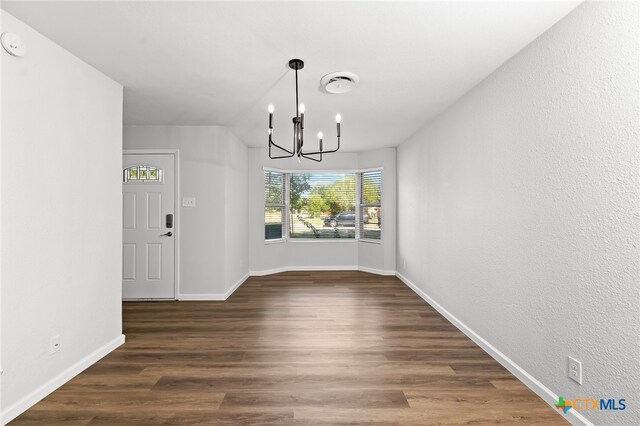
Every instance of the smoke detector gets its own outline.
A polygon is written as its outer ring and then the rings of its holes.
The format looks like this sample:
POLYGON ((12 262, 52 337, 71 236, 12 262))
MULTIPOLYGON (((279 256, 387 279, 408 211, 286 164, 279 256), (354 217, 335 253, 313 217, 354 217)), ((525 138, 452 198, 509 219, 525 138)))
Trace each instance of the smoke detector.
POLYGON ((330 73, 322 77, 320 81, 321 86, 327 93, 338 94, 346 93, 353 89, 359 83, 359 77, 355 74, 350 72, 343 71, 337 72, 330 73))

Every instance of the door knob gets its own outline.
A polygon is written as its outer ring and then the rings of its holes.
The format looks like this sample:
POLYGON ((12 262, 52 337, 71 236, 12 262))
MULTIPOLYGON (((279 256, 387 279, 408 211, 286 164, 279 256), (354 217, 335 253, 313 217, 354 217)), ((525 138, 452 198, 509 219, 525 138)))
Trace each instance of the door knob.
POLYGON ((170 237, 172 236, 172 232, 168 232, 166 233, 159 236, 162 236, 170 237))

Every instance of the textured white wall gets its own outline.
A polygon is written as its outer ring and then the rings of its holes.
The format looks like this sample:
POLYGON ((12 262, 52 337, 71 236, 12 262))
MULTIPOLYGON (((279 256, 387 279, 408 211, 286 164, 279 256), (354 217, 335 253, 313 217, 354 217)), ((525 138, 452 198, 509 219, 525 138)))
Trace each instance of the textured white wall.
MULTIPOLYGON (((2 242, 3 238, 2 227, 2 209, 0 204, 0 369, 2 365, 2 279, 3 275, 2 266, 3 257, 2 242)), ((2 150, 2 103, 0 100, 0 175, 2 177, 2 157, 3 159, 2 150)), ((0 424, 2 424, 2 398, 2 390, 3 386, 2 379, 2 374, 0 374, 0 424)), ((2 75, 3 61, 0 59, 0 99, 3 99, 2 94, 2 88, 1 79, 2 75)), ((4 30, 3 16, 0 15, 0 35, 4 30)), ((0 181, 0 203, 3 199, 2 194, 2 186, 0 181)))
POLYGON ((123 145, 125 149, 146 149, 159 148, 180 150, 180 175, 181 197, 196 197, 196 208, 184 208, 180 205, 180 243, 180 294, 223 294, 248 272, 248 238, 246 228, 248 213, 247 182, 247 148, 228 129, 218 126, 124 126, 123 145))
POLYGON ((627 411, 581 412, 598 425, 640 425, 640 243, 639 64, 639 3, 585 3, 528 46, 398 149, 399 217, 398 269, 406 277, 555 393, 568 398, 626 398, 627 411), (567 356, 574 356, 583 362, 583 386, 567 378, 567 356))
POLYGON ((94 352, 121 339, 121 183, 122 87, 5 12, 0 12, 3 30, 18 33, 28 47, 27 55, 19 59, 0 51, 2 66, 2 176, 2 319, 2 410, 7 421, 7 412, 15 414, 26 408, 38 390, 80 363, 94 352), (60 351, 49 355, 50 338, 55 335, 60 335, 60 351))

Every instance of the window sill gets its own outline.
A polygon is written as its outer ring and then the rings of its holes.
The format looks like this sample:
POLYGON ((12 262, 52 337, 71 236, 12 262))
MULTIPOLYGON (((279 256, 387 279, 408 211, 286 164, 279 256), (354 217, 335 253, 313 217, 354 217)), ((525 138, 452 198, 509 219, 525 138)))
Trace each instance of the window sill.
POLYGON ((264 240, 264 244, 267 245, 285 243, 286 241, 286 239, 282 238, 280 239, 264 240))
POLYGON ((361 242, 371 244, 378 244, 378 245, 382 244, 382 240, 370 239, 359 239, 358 242, 361 242))
POLYGON ((301 243, 332 243, 336 242, 345 243, 352 243, 358 241, 354 238, 289 238, 286 242, 301 243))
MULTIPOLYGON (((287 238, 289 239, 281 238, 283 239, 264 240, 264 244, 267 245, 286 243, 333 243, 337 242, 342 243, 354 243, 363 240, 358 240, 354 238, 349 239, 345 238, 287 238)), ((370 241, 375 242, 376 241, 370 241)))
POLYGON ((289 239, 281 238, 283 239, 263 240, 265 245, 288 243, 333 243, 337 242, 344 243, 351 243, 360 242, 370 244, 374 244, 381 245, 383 241, 379 240, 369 239, 342 238, 287 238, 289 239))

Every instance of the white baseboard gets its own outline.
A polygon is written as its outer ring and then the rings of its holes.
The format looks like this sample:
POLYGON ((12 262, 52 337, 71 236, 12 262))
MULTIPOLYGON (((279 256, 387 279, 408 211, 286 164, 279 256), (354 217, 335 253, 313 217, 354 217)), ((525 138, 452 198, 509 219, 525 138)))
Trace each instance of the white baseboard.
MULTIPOLYGON (((424 300, 479 346, 493 358, 509 371, 525 385, 539 396, 554 409, 559 397, 543 384, 473 330, 456 317, 441 305, 425 293, 411 281, 400 273, 396 273, 396 276, 424 300)), ((570 410, 567 416, 563 417, 575 425, 595 426, 587 419, 575 410, 570 410)))
POLYGON ((274 274, 288 271, 290 269, 283 267, 279 268, 276 268, 258 271, 251 271, 249 272, 250 276, 262 276, 274 274))
POLYGON ((361 271, 379 275, 390 276, 395 275, 397 271, 391 270, 381 270, 372 268, 357 266, 351 266, 293 266, 276 268, 259 271, 250 271, 233 285, 234 286, 224 293, 183 294, 178 295, 177 300, 186 301, 224 301, 251 276, 265 276, 283 272, 294 271, 361 271))
POLYGON ((224 301, 227 297, 224 295, 227 293, 201 293, 195 294, 182 294, 178 295, 177 300, 180 301, 224 301))
POLYGON ((249 272, 247 272, 225 293, 225 300, 229 298, 250 276, 249 272))
POLYGON ((378 275, 389 276, 395 276, 397 271, 393 270, 384 270, 366 267, 360 266, 358 266, 357 270, 378 275))
POLYGON ((348 266, 290 266, 258 271, 251 271, 250 276, 262 276, 291 271, 361 271, 375 274, 392 276, 396 274, 396 270, 383 270, 367 267, 346 265, 348 266))
POLYGON ((114 350, 125 342, 125 336, 121 335, 96 350, 59 374, 55 377, 4 410, 0 415, 2 425, 6 424, 46 397, 48 395, 89 367, 114 350))
POLYGON ((228 290, 224 293, 216 293, 194 294, 179 294, 176 300, 185 301, 222 301, 227 300, 249 277, 251 274, 247 273, 242 277, 228 290))
POLYGON ((349 266, 291 266, 275 268, 266 270, 256 271, 251 271, 250 274, 252 276, 262 276, 269 275, 277 273, 295 271, 354 271, 358 270, 358 266, 353 266, 347 265, 349 266))

